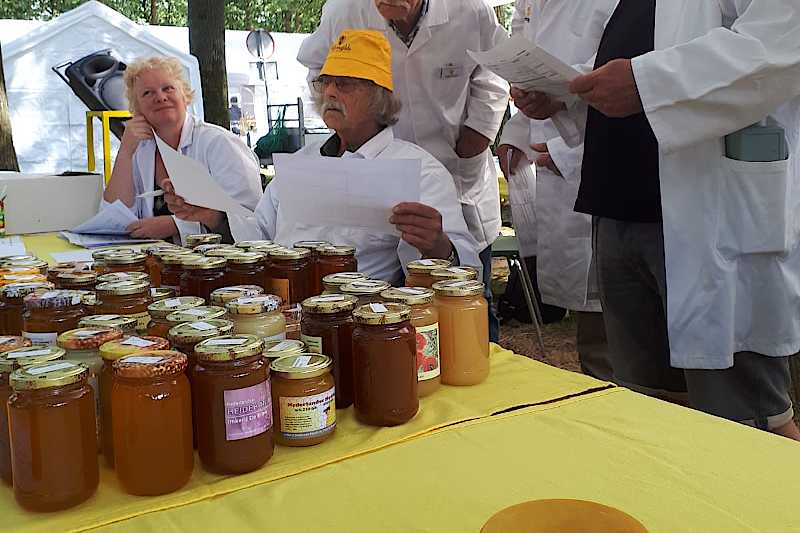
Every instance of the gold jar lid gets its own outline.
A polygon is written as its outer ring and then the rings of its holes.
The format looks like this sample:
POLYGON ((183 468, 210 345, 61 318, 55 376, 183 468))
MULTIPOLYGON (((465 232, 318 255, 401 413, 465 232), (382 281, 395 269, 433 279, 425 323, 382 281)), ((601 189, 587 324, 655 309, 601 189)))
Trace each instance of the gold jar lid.
POLYGON ((45 290, 45 291, 54 289, 54 284, 49 282, 34 282, 30 283, 14 283, 3 286, 0 292, 4 298, 21 298, 38 290, 45 290))
POLYGON ((222 235, 214 233, 206 233, 204 234, 198 234, 188 235, 185 240, 186 246, 192 248, 199 245, 204 244, 217 244, 221 243, 222 239, 222 235))
POLYGON ((185 250, 173 244, 167 243, 156 243, 144 249, 144 252, 148 255, 158 255, 165 251, 176 250, 185 250))
POLYGON ((169 347, 169 341, 161 337, 150 336, 127 335, 119 339, 107 342, 101 345, 99 349, 100 355, 104 360, 114 361, 122 357, 144 351, 161 350, 167 350, 169 347))
POLYGON ((358 303, 358 298, 354 296, 345 294, 332 294, 326 295, 315 296, 305 299, 302 303, 302 312, 324 314, 329 314, 348 311, 352 311, 358 303))
POLYGON ((107 295, 118 296, 131 295, 143 293, 149 295, 149 290, 150 286, 149 282, 141 281, 120 281, 116 282, 107 282, 98 284, 95 289, 100 296, 107 295))
POLYGON ((65 354, 65 350, 56 346, 26 346, 7 351, 0 354, 0 372, 9 373, 19 368, 45 362, 57 360, 63 358, 65 354))
POLYGON ((60 262, 48 268, 49 274, 56 275, 67 272, 93 272, 90 262, 60 262))
POLYGON ((142 263, 146 260, 146 254, 136 251, 138 252, 111 253, 103 255, 101 260, 107 265, 130 265, 142 263))
POLYGON ((421 274, 429 274, 433 271, 451 266, 451 262, 443 259, 422 259, 418 260, 412 261, 407 264, 407 272, 421 274))
POLYGON ((153 255, 163 262, 164 257, 168 257, 187 255, 202 255, 196 253, 192 250, 186 248, 175 247, 171 248, 166 248, 154 252, 153 255))
POLYGON ((121 329, 105 326, 96 326, 94 327, 83 327, 66 331, 60 334, 57 338, 57 343, 58 347, 68 350, 92 350, 97 349, 107 342, 121 339, 124 335, 121 329))
POLYGON ((311 251, 307 249, 295 249, 285 248, 277 248, 269 251, 269 258, 281 261, 297 260, 310 257, 311 251))
POLYGON ((308 353, 304 354, 290 355, 272 360, 270 364, 270 369, 278 376, 285 379, 308 379, 324 375, 332 370, 333 363, 331 358, 325 355, 308 353))
POLYGON ((274 242, 270 240, 252 240, 250 241, 240 241, 235 243, 235 247, 242 249, 249 250, 256 247, 272 247, 276 246, 274 242))
POLYGON ((166 321, 178 323, 221 318, 225 317, 226 311, 224 308, 216 306, 200 306, 188 309, 171 313, 166 316, 166 321))
POLYGON ((168 335, 170 341, 177 344, 185 344, 196 343, 206 339, 223 335, 228 335, 232 332, 234 325, 233 321, 222 319, 212 319, 205 321, 184 322, 173 327, 169 330, 168 335))
POLYGON ((406 305, 397 303, 371 303, 357 308, 353 313, 355 322, 359 324, 374 325, 387 325, 400 323, 410 319, 411 312, 411 308, 406 305))
POLYGON ((179 297, 169 298, 152 303, 148 307, 148 312, 152 318, 164 319, 171 313, 182 311, 203 306, 205 302, 203 298, 195 296, 183 296, 179 297))
POLYGON ((32 346, 32 341, 26 337, 20 336, 8 335, 0 336, 0 353, 15 349, 27 347, 32 346))
POLYGON ((94 251, 92 253, 92 257, 96 260, 103 260, 107 255, 126 254, 135 254, 140 253, 139 250, 127 247, 113 247, 94 251))
POLYGON ((270 295, 261 295, 249 297, 241 297, 230 301, 225 304, 226 310, 233 315, 238 315, 242 314, 246 315, 255 314, 270 313, 278 311, 282 304, 282 300, 279 296, 268 294, 270 295))
POLYGON ((137 327, 138 321, 136 317, 111 314, 107 314, 105 315, 91 315, 81 318, 78 323, 79 327, 112 327, 117 328, 123 331, 132 331, 137 327))
POLYGON ((39 258, 35 256, 31 255, 19 255, 15 256, 11 256, 0 258, 0 265, 4 265, 10 263, 27 261, 28 260, 38 260, 39 258))
POLYGON ((248 249, 247 251, 263 253, 265 257, 269 257, 269 252, 276 249, 282 248, 280 245, 272 243, 274 244, 264 244, 256 245, 248 249))
POLYGON ((361 295, 378 295, 383 291, 391 287, 390 283, 380 280, 358 280, 342 286, 338 289, 344 294, 361 295))
POLYGON ((192 250, 193 252, 198 254, 207 255, 211 252, 216 250, 235 249, 231 245, 225 244, 200 244, 202 245, 195 246, 192 250))
POLYGON ((238 254, 243 252, 243 250, 230 245, 223 245, 223 246, 209 250, 203 254, 208 257, 221 257, 226 259, 232 255, 238 254))
POLYGON ((232 264, 255 264, 262 263, 266 260, 266 256, 264 253, 253 251, 244 251, 238 250, 237 253, 233 254, 227 256, 228 262, 232 264))
POLYGON ((253 356, 262 354, 264 346, 264 342, 261 338, 254 335, 225 335, 202 341, 196 345, 194 349, 198 361, 229 361, 253 356))
POLYGON ((337 245, 330 245, 318 248, 318 253, 323 256, 346 256, 355 255, 356 251, 356 248, 351 246, 337 245))
POLYGON ((125 281, 146 282, 150 283, 150 278, 148 274, 143 272, 113 272, 97 276, 97 283, 121 282, 125 281))
POLYGON ((232 286, 215 289, 210 295, 211 304, 223 306, 230 301, 241 297, 256 296, 260 295, 264 293, 264 289, 257 285, 235 285, 237 286, 232 286))
POLYGON ((478 272, 475 268, 467 266, 452 266, 443 269, 439 269, 431 272, 431 276, 435 281, 452 280, 476 280, 478 277, 478 272))
POLYGON ((42 275, 39 269, 31 267, 6 266, 0 269, 0 274, 5 275, 42 275))
POLYGON ((16 283, 27 283, 46 282, 47 278, 42 274, 0 274, 0 283, 4 285, 16 283))
POLYGON ((7 261, 3 262, 3 267, 8 269, 17 268, 28 268, 35 269, 42 273, 46 273, 48 266, 48 262, 35 257, 25 257, 27 258, 7 261))
POLYGON ((166 350, 147 350, 138 353, 124 356, 114 361, 113 366, 113 371, 116 376, 132 379, 144 379, 168 376, 180 373, 186 369, 188 362, 186 355, 178 351, 166 350))
POLYGON ((163 265, 183 265, 184 262, 189 261, 196 259, 200 259, 204 257, 200 254, 190 253, 183 253, 179 254, 165 254, 158 257, 163 265))
POLYGON ((322 280, 324 285, 327 285, 332 287, 336 287, 348 284, 356 281, 368 279, 366 274, 358 272, 341 272, 339 273, 335 273, 324 276, 322 280))
POLYGON ((433 302, 434 294, 434 290, 422 287, 399 287, 397 288, 391 288, 386 290, 381 293, 381 297, 386 301, 391 302, 400 303, 411 306, 428 304, 433 302))
POLYGON ((155 303, 155 301, 159 301, 170 298, 175 296, 175 289, 171 287, 151 287, 150 292, 151 297, 155 303))
POLYGON ((83 301, 82 291, 68 290, 48 290, 38 289, 24 297, 23 301, 26 309, 45 309, 47 308, 52 309, 63 308, 80 305, 83 301))
POLYGON ((440 281, 433 284, 433 289, 437 295, 456 297, 475 296, 484 294, 485 287, 483 283, 475 280, 449 280, 447 281, 440 281))
POLYGON ((320 248, 326 246, 332 246, 332 243, 325 241, 320 241, 306 240, 304 241, 298 241, 293 244, 293 248, 306 249, 312 251, 316 251, 320 248))
POLYGON ((29 365, 15 370, 10 377, 10 386, 16 391, 45 389, 64 386, 85 381, 89 375, 89 369, 81 363, 67 360, 56 360, 29 365))
POLYGON ((306 347, 304 341, 289 339, 284 340, 275 340, 267 341, 263 352, 264 356, 270 359, 275 359, 291 355, 298 355, 306 352, 306 347))
POLYGON ((57 278, 60 282, 75 285, 89 286, 93 285, 97 282, 98 278, 97 274, 92 271, 80 271, 76 272, 62 272, 57 275, 57 278))
POLYGON ((184 269, 191 270, 201 270, 220 269, 225 267, 227 263, 226 259, 222 257, 215 257, 205 256, 200 258, 184 261, 182 264, 184 269))

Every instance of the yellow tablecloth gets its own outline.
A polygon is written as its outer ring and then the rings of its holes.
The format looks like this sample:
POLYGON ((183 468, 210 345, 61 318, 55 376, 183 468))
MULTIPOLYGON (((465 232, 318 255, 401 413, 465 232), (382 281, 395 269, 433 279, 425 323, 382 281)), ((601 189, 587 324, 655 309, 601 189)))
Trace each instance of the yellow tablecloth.
POLYGON ((392 428, 374 428, 361 425, 354 420, 352 408, 337 412, 337 429, 334 437, 322 444, 311 448, 290 448, 278 447, 271 461, 261 470, 241 476, 227 477, 216 476, 203 471, 198 461, 192 479, 184 489, 175 493, 155 498, 143 498, 126 495, 120 489, 112 470, 101 468, 101 486, 97 494, 87 502, 71 510, 49 515, 38 515, 24 512, 14 503, 12 491, 4 486, 0 491, 0 518, 4 531, 59 531, 87 529, 156 511, 185 505, 299 474, 417 437, 435 429, 470 420, 484 418, 515 407, 545 403, 610 386, 586 376, 565 371, 519 356, 493 345, 491 375, 485 383, 472 387, 444 387, 432 396, 422 399, 420 412, 410 423, 392 428))
POLYGON ((797 509, 797 490, 800 485, 800 445, 788 440, 616 388, 546 405, 533 407, 449 427, 415 439, 305 473, 213 499, 112 524, 110 532, 174 531, 367 532, 476 532, 497 510, 533 499, 572 498, 594 501, 620 509, 641 521, 651 533, 787 533, 800 531, 800 513, 797 509))

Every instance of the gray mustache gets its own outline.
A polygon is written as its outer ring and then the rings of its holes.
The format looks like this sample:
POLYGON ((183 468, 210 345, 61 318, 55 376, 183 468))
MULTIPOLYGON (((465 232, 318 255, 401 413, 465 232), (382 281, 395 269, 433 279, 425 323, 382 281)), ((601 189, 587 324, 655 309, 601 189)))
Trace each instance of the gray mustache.
POLYGON ((331 101, 327 101, 322 103, 321 108, 321 115, 328 111, 332 110, 341 112, 346 119, 347 115, 346 109, 342 105, 337 102, 331 101))

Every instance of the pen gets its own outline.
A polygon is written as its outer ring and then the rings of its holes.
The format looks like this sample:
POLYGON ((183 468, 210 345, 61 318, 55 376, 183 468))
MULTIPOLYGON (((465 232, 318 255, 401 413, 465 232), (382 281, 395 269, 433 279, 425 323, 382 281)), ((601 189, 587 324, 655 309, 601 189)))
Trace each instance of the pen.
POLYGON ((513 173, 511 165, 512 164, 514 148, 512 147, 511 146, 507 152, 507 167, 509 176, 506 177, 509 178, 513 173))
POLYGON ((164 190, 154 190, 154 191, 143 193, 136 196, 136 198, 144 199, 145 198, 153 198, 161 196, 164 194, 164 190))

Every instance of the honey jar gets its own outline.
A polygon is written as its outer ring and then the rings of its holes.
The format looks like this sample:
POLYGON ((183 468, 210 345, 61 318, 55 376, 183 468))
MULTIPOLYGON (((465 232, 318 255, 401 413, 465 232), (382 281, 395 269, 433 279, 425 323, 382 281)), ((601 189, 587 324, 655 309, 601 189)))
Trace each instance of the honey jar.
POLYGON ((101 274, 105 274, 115 272, 139 272, 148 274, 148 269, 146 263, 147 255, 137 251, 132 252, 126 251, 125 252, 107 253, 102 256, 102 265, 97 269, 101 274))
POLYGON ((340 288, 345 285, 349 284, 353 282, 368 279, 365 274, 358 272, 341 272, 339 273, 331 274, 324 276, 322 280, 324 289, 323 294, 333 294, 340 293, 340 288))
POLYGON ((407 271, 405 283, 406 286, 431 288, 434 280, 431 274, 433 271, 451 267, 451 261, 440 259, 421 259, 409 262, 406 268, 407 271))
POLYGON ((78 327, 78 321, 84 314, 84 308, 81 294, 75 291, 59 290, 39 290, 24 297, 25 310, 23 316, 22 335, 30 339, 33 344, 46 345, 55 345, 59 334, 78 327))
POLYGON ((171 327, 173 327, 174 323, 167 321, 167 316, 172 313, 202 306, 205 302, 202 298, 194 296, 181 296, 162 300, 158 302, 154 302, 148 306, 148 312, 151 319, 147 329, 148 335, 166 338, 171 327))
POLYGON ((314 294, 314 266, 311 260, 311 252, 306 249, 298 249, 278 248, 269 252, 269 266, 267 270, 267 277, 270 283, 270 287, 265 287, 267 293, 278 295, 284 303, 288 305, 299 303, 314 294))
POLYGON ((126 335, 131 335, 135 334, 138 321, 135 317, 125 316, 114 314, 108 314, 104 315, 89 315, 84 317, 79 320, 78 327, 111 327, 121 330, 126 335))
MULTIPOLYGON (((311 289, 311 294, 308 296, 319 295, 322 291, 322 286, 321 281, 322 277, 319 267, 319 250, 324 247, 332 246, 332 243, 325 241, 301 241, 294 243, 293 248, 298 249, 304 249, 310 251, 310 256, 309 257, 313 274, 311 289)), ((354 268, 350 270, 357 270, 354 268)))
POLYGON ((264 294, 264 290, 261 286, 253 285, 236 285, 234 286, 224 287, 217 289, 211 293, 211 297, 210 302, 212 305, 224 307, 226 303, 232 300, 243 297, 250 297, 264 294))
POLYGON ((145 282, 150 283, 150 278, 148 274, 144 272, 131 272, 123 271, 121 272, 111 272, 97 276, 97 283, 122 282, 145 282))
POLYGON ((56 286, 60 289, 93 291, 97 282, 98 275, 92 271, 78 271, 76 272, 63 272, 59 274, 56 279, 56 286))
POLYGON ((50 290, 54 288, 54 284, 47 282, 37 282, 33 283, 22 283, 5 285, 0 290, 0 333, 4 335, 10 335, 17 336, 21 335, 24 309, 23 298, 28 295, 33 293, 38 290, 50 290))
POLYGON ((265 283, 266 269, 266 256, 262 253, 241 251, 239 248, 238 253, 232 254, 227 256, 226 285, 252 285, 261 286, 265 283))
POLYGON ((201 254, 195 254, 190 250, 182 248, 175 248, 158 251, 154 253, 154 274, 151 273, 152 283, 161 287, 166 287, 175 290, 177 296, 179 293, 180 277, 182 273, 181 256, 201 257, 201 254))
POLYGON ((220 234, 212 233, 207 233, 203 234, 199 234, 187 235, 185 239, 185 245, 189 248, 193 248, 196 246, 204 244, 220 244, 222 240, 222 236, 220 234))
POLYGON ((96 290, 99 300, 96 310, 96 314, 117 314, 137 318, 137 331, 141 333, 146 332, 150 319, 148 308, 152 302, 149 283, 144 281, 120 281, 97 284, 96 290))
POLYGON ((202 298, 206 301, 210 301, 210 295, 213 290, 226 286, 225 274, 227 261, 223 258, 219 257, 202 257, 197 259, 185 260, 182 265, 184 270, 180 280, 180 287, 179 291, 182 296, 197 296, 202 298))
POLYGON ((359 306, 371 303, 377 303, 382 302, 381 293, 392 286, 387 282, 380 280, 359 280, 340 287, 340 293, 357 297, 359 306))
POLYGON ((151 287, 150 291, 151 297, 154 303, 158 301, 164 300, 169 298, 173 298, 176 296, 176 292, 173 288, 169 287, 151 287))
POLYGON ((229 301, 226 305, 229 319, 234 322, 234 333, 240 334, 254 335, 265 341, 286 339, 286 323, 284 315, 280 311, 281 299, 274 295, 258 295, 260 296, 244 297, 229 301))

